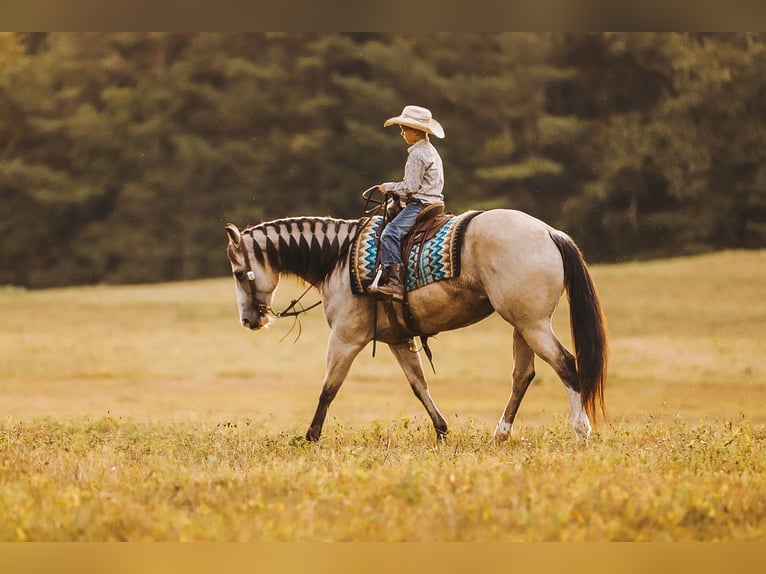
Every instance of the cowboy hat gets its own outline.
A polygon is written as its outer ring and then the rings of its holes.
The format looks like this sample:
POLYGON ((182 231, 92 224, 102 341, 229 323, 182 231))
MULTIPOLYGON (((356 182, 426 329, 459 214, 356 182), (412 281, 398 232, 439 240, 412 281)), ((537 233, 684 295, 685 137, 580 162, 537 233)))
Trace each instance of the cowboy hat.
POLYGON ((434 135, 440 138, 445 138, 444 128, 432 117, 431 111, 426 108, 418 106, 409 105, 404 107, 402 113, 398 116, 390 118, 384 122, 384 128, 395 124, 402 125, 417 129, 434 135))

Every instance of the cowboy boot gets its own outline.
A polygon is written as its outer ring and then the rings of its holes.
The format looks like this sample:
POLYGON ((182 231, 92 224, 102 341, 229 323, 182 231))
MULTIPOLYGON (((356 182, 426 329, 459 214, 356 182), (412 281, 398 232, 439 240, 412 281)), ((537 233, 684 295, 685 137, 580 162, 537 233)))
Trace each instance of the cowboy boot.
POLYGON ((403 301, 404 295, 404 286, 402 283, 402 276, 403 264, 394 264, 387 267, 387 271, 388 279, 386 283, 378 286, 377 294, 384 296, 389 297, 396 301, 403 301))

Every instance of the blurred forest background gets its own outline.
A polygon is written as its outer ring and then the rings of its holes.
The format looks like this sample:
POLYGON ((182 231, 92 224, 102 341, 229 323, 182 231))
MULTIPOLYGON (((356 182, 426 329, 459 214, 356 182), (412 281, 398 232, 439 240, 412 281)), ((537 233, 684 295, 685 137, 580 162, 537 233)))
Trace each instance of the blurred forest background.
POLYGON ((434 141, 445 161, 447 206, 452 212, 499 207, 521 209, 571 233, 591 262, 610 262, 698 253, 721 248, 766 248, 766 33, 418 33, 1 33, 0 50, 0 283, 34 288, 74 284, 170 281, 226 275, 224 222, 246 225, 274 218, 299 215, 362 216, 361 191, 380 182, 401 179, 407 148, 395 128, 383 129, 383 121, 409 104, 427 106, 445 127, 447 138, 434 141))

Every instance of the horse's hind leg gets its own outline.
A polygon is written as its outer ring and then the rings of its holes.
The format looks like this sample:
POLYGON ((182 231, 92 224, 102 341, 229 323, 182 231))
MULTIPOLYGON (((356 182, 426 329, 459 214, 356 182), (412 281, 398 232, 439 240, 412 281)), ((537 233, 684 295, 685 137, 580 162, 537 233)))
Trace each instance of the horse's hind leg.
POLYGON ((364 346, 364 344, 343 342, 334 330, 328 345, 325 377, 317 408, 305 438, 310 441, 315 441, 319 439, 329 406, 346 377, 355 358, 364 346))
POLYGON ((549 364, 556 372, 564 384, 570 407, 573 427, 578 440, 587 440, 591 432, 591 425, 582 403, 577 374, 575 358, 563 345, 553 332, 549 322, 544 322, 535 328, 525 330, 523 334, 525 339, 534 352, 549 364))
POLYGON ((447 432, 447 422, 432 399, 429 392, 423 369, 420 353, 410 351, 408 344, 406 342, 401 344, 391 344, 389 346, 399 363, 407 378, 414 393, 424 406, 432 421, 437 435, 437 439, 445 439, 447 432))
POLYGON ((494 432, 494 438, 497 442, 511 439, 512 427, 516 414, 529 385, 535 376, 534 363, 534 353, 519 332, 515 329, 513 349, 514 359, 512 391, 509 400, 494 432))

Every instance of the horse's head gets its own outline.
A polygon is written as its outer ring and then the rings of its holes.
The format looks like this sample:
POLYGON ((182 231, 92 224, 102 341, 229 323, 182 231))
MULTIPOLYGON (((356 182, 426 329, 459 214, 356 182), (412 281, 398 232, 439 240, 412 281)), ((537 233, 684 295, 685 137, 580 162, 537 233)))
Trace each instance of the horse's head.
POLYGON ((225 226, 228 237, 227 253, 235 281, 240 320, 243 326, 253 330, 268 326, 271 321, 269 314, 274 292, 277 286, 279 275, 267 262, 253 236, 249 235, 251 241, 246 241, 247 233, 245 237, 236 226, 230 223, 225 226))

